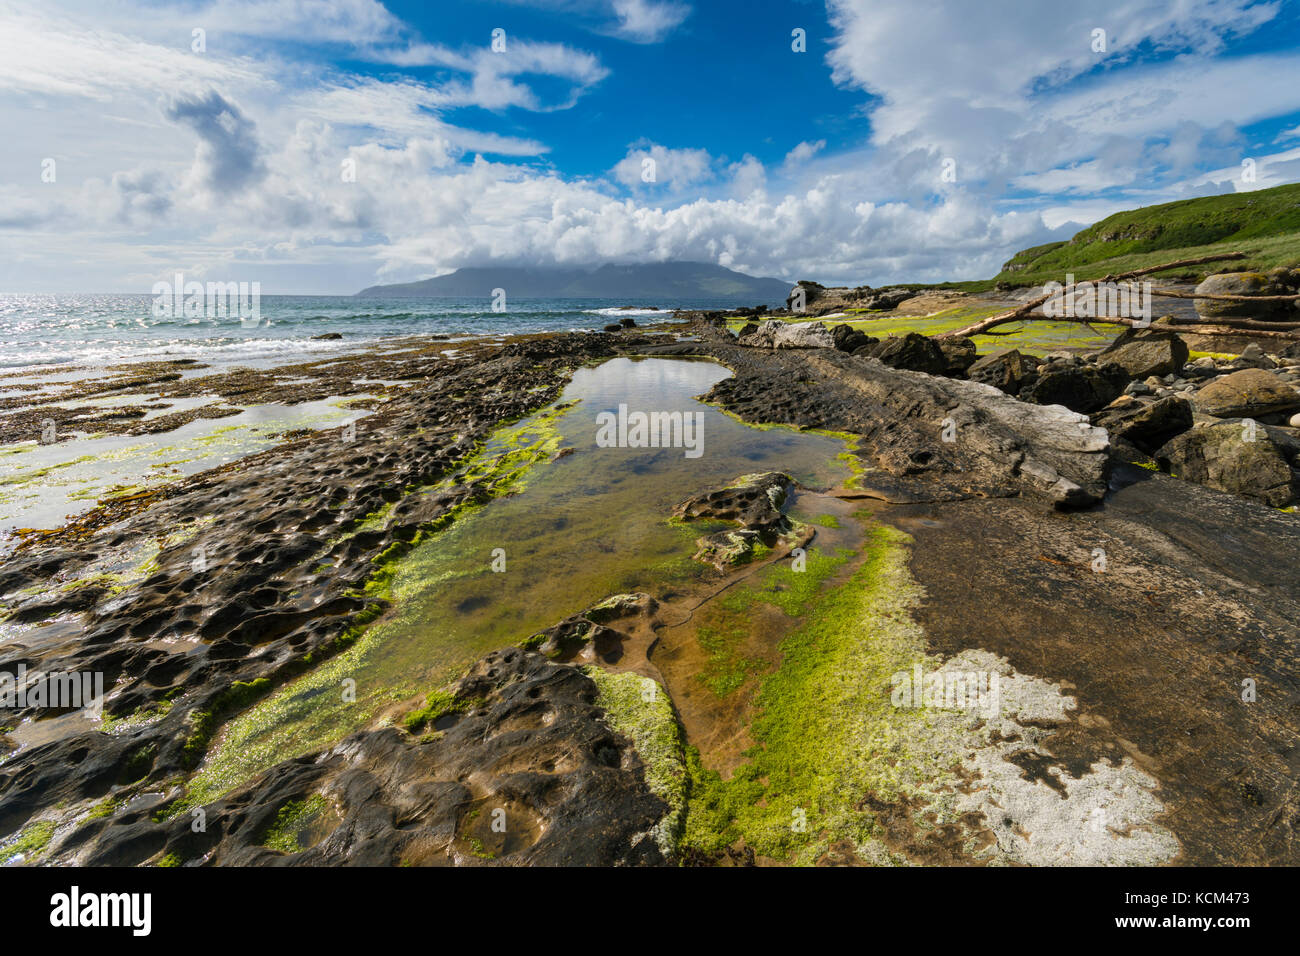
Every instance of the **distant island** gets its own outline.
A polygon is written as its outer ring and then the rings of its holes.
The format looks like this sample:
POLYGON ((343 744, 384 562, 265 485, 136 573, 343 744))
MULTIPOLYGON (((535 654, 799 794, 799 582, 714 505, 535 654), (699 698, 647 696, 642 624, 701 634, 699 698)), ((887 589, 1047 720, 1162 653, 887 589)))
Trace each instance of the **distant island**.
POLYGON ((754 303, 783 304, 793 284, 785 279, 754 277, 713 264, 694 262, 669 262, 637 265, 606 264, 596 268, 482 267, 462 268, 448 275, 407 283, 372 286, 357 293, 356 297, 491 297, 494 289, 504 289, 508 297, 635 299, 734 299, 754 303))

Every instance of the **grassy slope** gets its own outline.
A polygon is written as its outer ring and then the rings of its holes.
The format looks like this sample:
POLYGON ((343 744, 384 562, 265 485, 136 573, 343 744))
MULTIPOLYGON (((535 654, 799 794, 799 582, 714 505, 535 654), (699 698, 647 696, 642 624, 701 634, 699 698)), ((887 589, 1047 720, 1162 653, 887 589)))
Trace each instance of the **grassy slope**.
POLYGON ((1300 263, 1300 183, 1267 189, 1173 202, 1117 213, 1077 233, 1071 240, 1039 246, 1016 253, 997 276, 991 279, 943 284, 947 287, 980 292, 1001 281, 1020 286, 1039 285, 1052 280, 1061 281, 1068 271, 1083 281, 1181 259, 1238 251, 1248 254, 1247 261, 1194 267, 1195 278, 1225 269, 1255 271, 1300 263))

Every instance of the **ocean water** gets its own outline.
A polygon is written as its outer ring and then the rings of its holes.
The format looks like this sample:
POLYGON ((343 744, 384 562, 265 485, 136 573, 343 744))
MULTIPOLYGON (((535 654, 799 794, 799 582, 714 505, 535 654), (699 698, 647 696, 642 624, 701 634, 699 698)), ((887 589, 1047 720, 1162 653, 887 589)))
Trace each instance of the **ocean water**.
POLYGON ((155 296, 148 294, 0 294, 0 369, 10 371, 22 368, 70 364, 98 367, 128 362, 191 358, 217 365, 265 366, 290 362, 413 335, 486 336, 541 331, 596 330, 626 314, 642 322, 676 308, 701 309, 736 307, 734 300, 678 299, 623 301, 603 299, 510 299, 504 312, 492 312, 490 298, 374 298, 262 295, 259 302, 260 322, 242 321, 237 316, 177 317, 154 315, 155 296), (317 341, 313 337, 334 332, 344 335, 341 341, 317 341))

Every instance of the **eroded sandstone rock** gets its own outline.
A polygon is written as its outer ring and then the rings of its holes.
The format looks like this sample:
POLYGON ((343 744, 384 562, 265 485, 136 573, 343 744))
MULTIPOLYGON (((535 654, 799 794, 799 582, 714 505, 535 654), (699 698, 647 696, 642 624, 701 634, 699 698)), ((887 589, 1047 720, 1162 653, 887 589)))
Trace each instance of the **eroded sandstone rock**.
POLYGON ((1111 362, 1121 365, 1132 379, 1144 379, 1152 375, 1160 376, 1181 371, 1189 356, 1189 349, 1181 337, 1173 332, 1157 329, 1127 329, 1118 336, 1113 343, 1100 353, 1097 360, 1102 363, 1111 362))
POLYGON ((1284 445, 1275 440, 1266 427, 1247 422, 1224 421, 1182 433, 1155 452, 1156 460, 1174 476, 1232 494, 1250 498, 1275 507, 1284 507, 1294 502, 1300 489, 1296 474, 1288 463, 1284 445))
POLYGON ((1222 418, 1245 417, 1286 416, 1300 408, 1300 392, 1269 372, 1261 369, 1244 369, 1213 380, 1196 392, 1193 399, 1197 408, 1206 414, 1222 418))

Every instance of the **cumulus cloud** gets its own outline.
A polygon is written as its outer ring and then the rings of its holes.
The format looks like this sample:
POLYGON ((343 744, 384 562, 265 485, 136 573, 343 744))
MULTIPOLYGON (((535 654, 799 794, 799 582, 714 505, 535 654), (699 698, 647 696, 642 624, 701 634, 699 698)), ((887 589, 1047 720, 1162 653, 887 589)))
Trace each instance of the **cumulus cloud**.
POLYGON ((650 188, 658 186, 680 189, 701 183, 714 177, 714 159, 707 151, 702 149, 674 149, 655 144, 631 148, 627 154, 610 172, 614 180, 631 189, 650 188))
POLYGON ((213 90, 202 96, 183 94, 175 97, 165 104, 163 112, 168 119, 190 127, 199 138, 191 174, 194 185, 211 193, 224 194, 240 190, 261 179, 265 174, 254 124, 233 104, 213 90))

